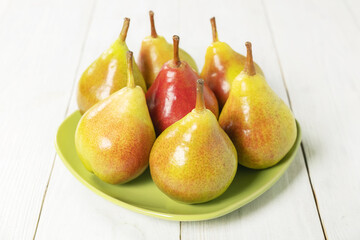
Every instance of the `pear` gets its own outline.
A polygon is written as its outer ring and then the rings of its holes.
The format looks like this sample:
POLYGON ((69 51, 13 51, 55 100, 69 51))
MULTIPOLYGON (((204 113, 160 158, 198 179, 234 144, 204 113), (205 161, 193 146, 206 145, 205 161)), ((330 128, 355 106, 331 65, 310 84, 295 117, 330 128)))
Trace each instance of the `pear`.
POLYGON ((238 163, 236 150, 230 139, 219 125, 215 116, 210 110, 206 109, 204 100, 203 89, 203 80, 199 79, 197 82, 197 96, 195 108, 183 118, 172 125, 163 132, 156 140, 150 154, 150 171, 153 180, 160 190, 175 200, 191 204, 209 201, 219 196, 224 193, 231 183, 236 173, 238 163))
POLYGON ((296 122, 292 113, 288 107, 273 91, 267 83, 263 75, 256 73, 252 55, 251 43, 246 41, 247 52, 247 56, 245 68, 233 81, 229 97, 220 115, 219 120, 220 125, 230 137, 234 144, 237 150, 239 163, 247 168, 260 169, 271 167, 280 161, 288 152, 294 144, 297 134, 296 122))
POLYGON ((132 52, 128 52, 127 86, 116 92, 109 97, 97 103, 82 116, 76 130, 75 137, 75 145, 79 157, 87 169, 102 180, 108 183, 115 184, 128 182, 141 174, 148 166, 150 150, 155 140, 155 133, 147 107, 143 89, 135 84, 132 66, 133 66, 132 52))
MULTIPOLYGON (((245 61, 245 57, 242 55, 236 52, 227 44, 218 40, 217 28, 216 27, 215 17, 210 19, 212 29, 213 43, 207 48, 205 58, 205 63, 200 75, 205 81, 212 90, 216 96, 219 103, 220 110, 223 107, 228 97, 233 79, 244 69, 245 61)), ((258 73, 263 75, 262 71, 259 66, 255 65, 258 73)))
MULTIPOLYGON (((151 35, 144 38, 142 42, 139 56, 138 61, 140 70, 144 78, 148 88, 151 86, 162 67, 166 62, 172 59, 173 55, 173 46, 166 41, 164 37, 158 35, 155 28, 154 17, 153 11, 149 11, 151 27, 151 35)), ((197 66, 193 58, 186 52, 182 49, 179 49, 180 58, 188 63, 192 67, 195 72, 199 72, 197 66)))
MULTIPOLYGON (((187 62, 179 58, 179 42, 180 38, 176 35, 173 36, 174 57, 163 65, 161 70, 153 83, 146 93, 146 97, 149 110, 155 129, 156 133, 159 134, 168 127, 185 116, 194 109, 196 102, 196 83, 199 78, 198 74, 191 68, 187 62)), ((214 113, 217 118, 219 114, 218 103, 216 97, 209 87, 205 84, 204 89, 204 96, 206 107, 214 113)))
MULTIPOLYGON (((125 18, 122 30, 118 39, 97 59, 88 67, 82 75, 78 85, 77 100, 79 109, 82 114, 99 101, 108 97, 113 93, 126 86, 127 82, 126 81, 127 71, 126 54, 129 50, 125 41, 130 22, 130 18, 125 18)), ((135 84, 141 86, 145 92, 146 90, 146 84, 135 62, 133 62, 134 68, 134 72, 135 84)))

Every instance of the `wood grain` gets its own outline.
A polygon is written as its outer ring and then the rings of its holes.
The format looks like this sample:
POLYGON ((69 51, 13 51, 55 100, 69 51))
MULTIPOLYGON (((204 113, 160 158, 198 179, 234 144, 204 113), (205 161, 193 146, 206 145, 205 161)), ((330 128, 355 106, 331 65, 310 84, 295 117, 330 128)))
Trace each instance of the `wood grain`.
POLYGON ((57 126, 62 122, 68 101, 73 80, 85 34, 85 30, 90 16, 91 5, 87 6, 86 1, 47 1, 35 0, 30 2, 26 1, 9 1, 5 4, 1 3, 0 27, 0 70, 1 74, 0 87, 0 150, 1 154, 0 165, 1 172, 0 177, 0 239, 31 239, 34 233, 46 185, 55 155, 53 142, 57 126))
POLYGON ((343 3, 344 3, 346 8, 347 8, 348 12, 351 16, 352 17, 354 22, 358 29, 359 32, 360 30, 360 1, 356 0, 344 0, 343 3))
POLYGON ((272 0, 265 2, 279 55, 295 114, 302 125, 304 132, 303 141, 310 174, 317 197, 320 213, 329 239, 358 239, 360 235, 360 177, 358 169, 360 168, 360 154, 358 150, 360 145, 360 127, 359 123, 360 111, 360 88, 359 75, 356 70, 360 64, 360 32, 348 10, 342 1, 288 1, 272 0))

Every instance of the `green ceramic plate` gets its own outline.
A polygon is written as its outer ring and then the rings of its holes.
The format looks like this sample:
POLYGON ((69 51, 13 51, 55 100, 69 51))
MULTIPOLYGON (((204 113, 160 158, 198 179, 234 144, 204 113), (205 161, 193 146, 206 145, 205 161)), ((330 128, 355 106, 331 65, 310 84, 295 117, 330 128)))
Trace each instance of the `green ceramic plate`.
POLYGON ((74 142, 74 136, 77 124, 81 116, 79 112, 73 112, 61 125, 58 130, 56 140, 56 148, 59 155, 66 166, 74 176, 86 186, 99 195, 116 204, 136 212, 152 216, 170 220, 186 221, 205 220, 222 216, 235 210, 255 199, 267 190, 280 178, 291 163, 294 158, 301 141, 301 130, 299 124, 297 123, 298 136, 294 145, 290 152, 274 167, 264 170, 252 170, 239 166, 236 176, 231 185, 225 193, 218 198, 207 203, 192 205, 183 204, 172 200, 159 190, 153 182, 148 169, 140 177, 128 183, 121 185, 113 185, 105 183, 100 180, 94 175, 88 172, 82 164, 76 153, 74 142))

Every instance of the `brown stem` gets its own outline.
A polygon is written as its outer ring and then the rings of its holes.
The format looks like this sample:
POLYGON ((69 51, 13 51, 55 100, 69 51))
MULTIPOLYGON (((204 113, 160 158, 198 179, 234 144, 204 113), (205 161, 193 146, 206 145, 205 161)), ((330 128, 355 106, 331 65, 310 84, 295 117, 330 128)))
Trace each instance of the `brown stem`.
POLYGON ((154 17, 154 13, 153 11, 149 11, 150 20, 151 26, 151 37, 156 38, 158 37, 156 36, 158 36, 155 28, 154 17))
POLYGON ((213 17, 210 19, 212 30, 213 42, 217 42, 218 41, 218 37, 216 24, 215 17, 213 17))
POLYGON ((135 82, 133 72, 133 52, 129 51, 127 53, 127 87, 132 88, 136 87, 135 86, 135 82))
POLYGON ((206 109, 205 105, 203 89, 204 87, 204 80, 202 79, 198 79, 197 82, 197 87, 196 104, 195 108, 197 111, 201 111, 206 109))
POLYGON ((173 60, 176 67, 179 67, 181 63, 179 55, 179 36, 175 35, 173 37, 173 41, 174 55, 173 60))
POLYGON ((124 21, 122 29, 120 34, 119 39, 124 42, 126 39, 129 26, 130 22, 130 19, 129 18, 125 18, 124 21))
POLYGON ((247 53, 246 60, 244 68, 244 71, 247 75, 252 76, 256 74, 255 66, 254 65, 252 53, 252 46, 250 42, 246 42, 245 44, 247 49, 247 53))

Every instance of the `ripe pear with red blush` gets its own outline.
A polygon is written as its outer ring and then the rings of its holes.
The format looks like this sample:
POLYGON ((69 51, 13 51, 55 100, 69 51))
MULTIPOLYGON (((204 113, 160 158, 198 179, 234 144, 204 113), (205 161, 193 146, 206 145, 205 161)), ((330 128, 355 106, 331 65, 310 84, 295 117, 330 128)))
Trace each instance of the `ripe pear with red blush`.
MULTIPOLYGON (((165 63, 154 82, 148 90, 146 94, 147 103, 152 120, 157 134, 159 134, 171 125, 182 118, 191 111, 195 107, 196 99, 196 82, 199 77, 197 73, 191 68, 187 62, 179 60, 179 36, 173 36, 174 55, 174 59, 165 63)), ((215 95, 207 85, 204 85, 204 95, 206 107, 213 112, 217 119, 219 113, 218 104, 215 95)))
MULTIPOLYGON (((244 69, 246 57, 242 55, 233 50, 227 43, 219 41, 218 36, 215 19, 215 17, 210 19, 212 28, 213 42, 207 49, 205 57, 205 62, 204 66, 200 75, 205 81, 214 93, 216 96, 219 103, 219 107, 222 108, 224 105, 229 95, 230 90, 233 79, 244 69)), ((257 72, 263 75, 262 71, 259 66, 255 64, 257 72)))
POLYGON ((149 155, 156 136, 147 107, 146 102, 145 95, 142 88, 135 85, 133 70, 133 63, 132 52, 128 52, 127 62, 128 66, 127 86, 114 93, 106 99, 100 101, 87 111, 81 118, 76 130, 75 137, 75 146, 80 159, 88 170, 107 183, 115 184, 127 182, 137 177, 147 168, 149 161, 149 155))
MULTIPOLYGON (((171 60, 172 56, 173 48, 172 44, 168 43, 164 37, 157 34, 154 21, 154 15, 153 11, 149 11, 151 30, 151 35, 144 38, 141 45, 140 52, 138 60, 140 70, 144 78, 148 88, 151 86, 162 67, 167 61, 171 60)), ((198 71, 197 65, 194 60, 187 52, 180 48, 179 53, 181 59, 186 61, 197 73, 198 71)))
POLYGON ((249 168, 258 169, 268 168, 279 162, 291 149, 296 139, 297 131, 295 119, 291 111, 285 103, 276 94, 270 87, 263 76, 257 73, 254 64, 252 54, 251 43, 247 41, 247 59, 244 69, 233 81, 229 97, 223 109, 219 118, 220 125, 230 137, 234 144, 237 150, 239 163, 244 166, 249 168))

